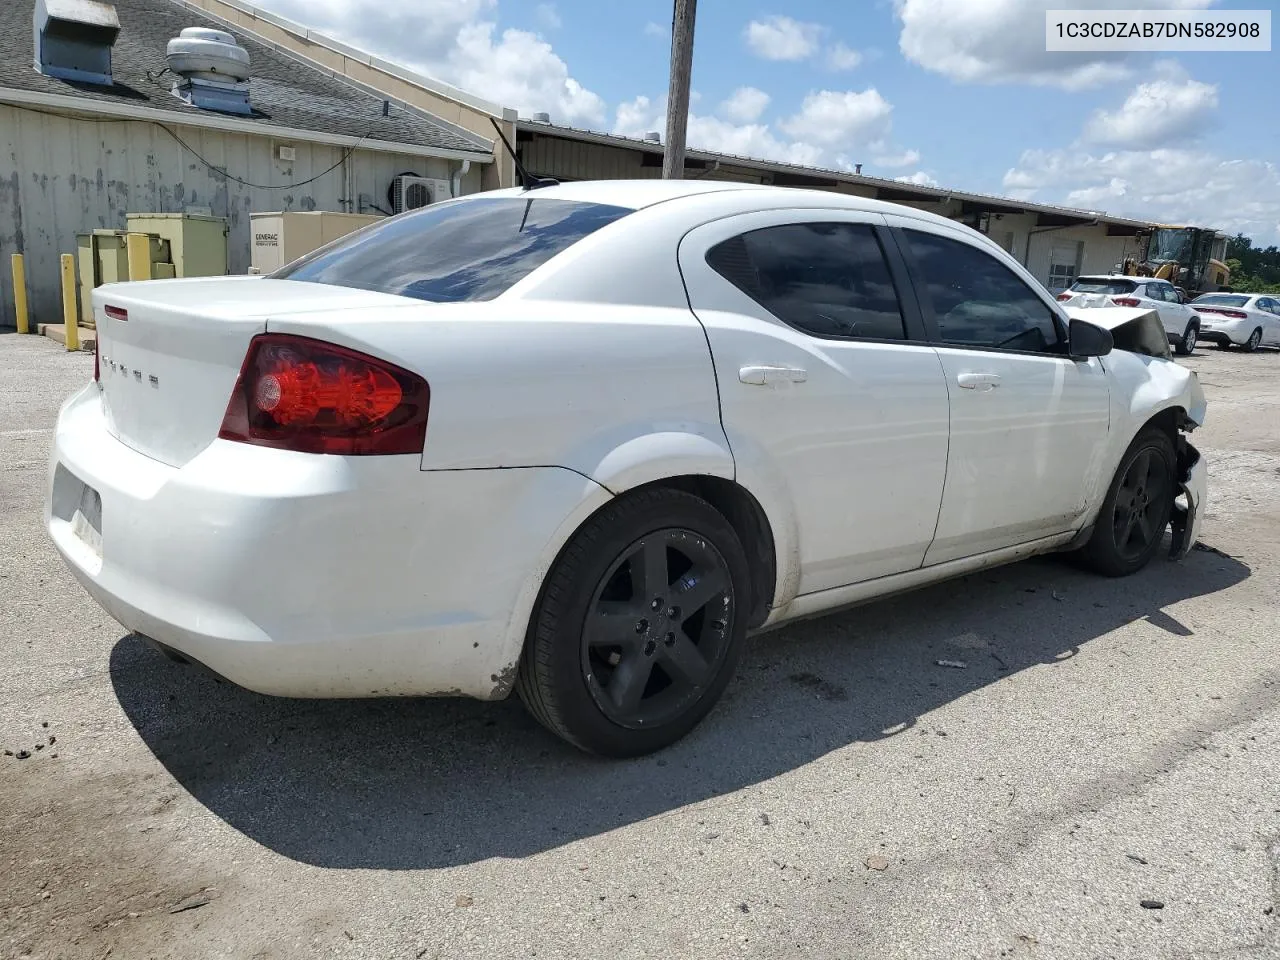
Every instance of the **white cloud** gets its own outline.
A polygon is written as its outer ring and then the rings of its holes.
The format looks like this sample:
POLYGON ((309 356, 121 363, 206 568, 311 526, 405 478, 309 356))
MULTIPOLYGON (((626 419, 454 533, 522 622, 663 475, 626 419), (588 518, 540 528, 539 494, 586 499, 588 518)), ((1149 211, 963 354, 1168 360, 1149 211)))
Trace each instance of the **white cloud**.
POLYGON ((617 106, 613 131, 621 136, 639 137, 652 130, 665 128, 665 100, 661 103, 655 104, 649 97, 641 95, 630 101, 625 101, 617 106))
POLYGON ((918 171, 909 175, 894 178, 896 182, 912 184, 920 186, 935 187, 939 186, 939 182, 923 171, 918 171))
POLYGON ((535 16, 540 25, 547 30, 558 30, 562 25, 562 21, 558 11, 554 3, 539 3, 535 9, 535 16))
POLYGON ((899 153, 884 153, 873 155, 872 162, 878 166, 889 168, 899 168, 912 166, 920 162, 921 156, 917 150, 909 149, 899 153))
POLYGON ((811 93, 806 96, 798 113, 780 123, 782 129, 795 138, 831 147, 839 146, 847 150, 850 146, 882 144, 890 129, 892 107, 874 87, 863 91, 833 91, 825 90, 811 93))
POLYGON ((1280 166, 1264 160, 1233 160, 1200 148, 1162 148, 1150 151, 1122 150, 1094 154, 1075 146, 1056 150, 1030 150, 1023 153, 1017 166, 1005 173, 1004 186, 1022 199, 1054 202, 1143 219, 1217 227, 1231 232, 1241 231, 1265 243, 1280 242, 1280 166))
POLYGON ((647 21, 644 27, 643 31, 645 35, 655 37, 666 39, 670 37, 670 26, 661 24, 654 21, 647 21))
POLYGON ((852 70, 861 64, 864 58, 862 53, 838 41, 826 50, 826 61, 829 68, 835 70, 852 70))
POLYGON ((749 22, 744 32, 747 45, 756 55, 764 59, 778 61, 797 61, 807 59, 817 51, 823 29, 819 24, 800 22, 786 16, 771 16, 761 20, 753 20, 749 22))
POLYGON ((750 123, 758 120, 770 102, 770 96, 762 90, 750 86, 737 88, 720 106, 721 113, 730 120, 739 123, 750 123))
MULTIPOLYGON (((692 148, 803 165, 814 165, 823 162, 824 152, 821 147, 796 140, 787 140, 775 134, 767 124, 753 122, 737 124, 715 117, 703 116, 691 111, 687 131, 687 145, 692 148)), ((642 136, 644 132, 664 129, 666 105, 665 99, 655 101, 644 95, 618 105, 614 132, 628 136, 642 136)))
MULTIPOLYGON (((903 26, 898 43, 904 56, 922 67, 960 82, 991 83, 1021 82, 1077 90, 1121 79, 1129 73, 1125 53, 1090 53, 1046 52, 1045 47, 1045 11, 1071 6, 1059 0, 894 0, 896 13, 903 26)), ((1214 0, 1093 0, 1076 6, 1101 9, 1196 9, 1210 6, 1214 0)))
POLYGON ((1156 65, 1156 78, 1133 89, 1120 109, 1096 112, 1086 123, 1081 139, 1063 148, 1026 150, 1002 179, 1006 192, 1015 199, 1045 201, 1147 220, 1187 223, 1243 232, 1265 244, 1280 241, 1280 166, 1267 160, 1230 158, 1222 153, 1223 145, 1198 146, 1195 135, 1212 116, 1219 100, 1216 87, 1192 80, 1176 63, 1156 65))
MULTIPOLYGON (((853 170, 857 163, 864 162, 863 152, 872 153, 882 165, 906 166, 919 162, 919 152, 894 148, 890 141, 892 107, 876 90, 835 92, 822 90, 806 97, 799 111, 774 127, 760 120, 769 95, 753 88, 741 88, 719 107, 721 116, 706 116, 691 110, 687 136, 688 147, 795 164, 853 170)), ((665 129, 665 101, 640 96, 617 106, 613 132, 637 138, 648 131, 665 129)))
POLYGON ((1175 64, 1161 65, 1159 78, 1136 87, 1117 111, 1098 110, 1085 125, 1084 139, 1092 143, 1129 148, 1154 148, 1190 138, 1211 118, 1218 106, 1218 87, 1193 80, 1175 64))
POLYGON ((568 68, 549 43, 529 31, 510 29, 497 32, 497 0, 420 0, 412 5, 370 0, 262 0, 271 9, 341 40, 520 112, 548 111, 556 122, 583 125, 603 125, 606 115, 605 101, 570 75, 568 68))

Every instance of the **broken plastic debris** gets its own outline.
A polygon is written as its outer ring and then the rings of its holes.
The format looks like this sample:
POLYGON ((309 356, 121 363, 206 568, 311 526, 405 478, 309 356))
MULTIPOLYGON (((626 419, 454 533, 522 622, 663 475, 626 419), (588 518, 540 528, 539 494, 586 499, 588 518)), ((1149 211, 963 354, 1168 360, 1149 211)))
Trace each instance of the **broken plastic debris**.
POLYGON ((955 669, 967 669, 967 663, 963 661, 957 660, 939 659, 934 662, 937 666, 955 669))

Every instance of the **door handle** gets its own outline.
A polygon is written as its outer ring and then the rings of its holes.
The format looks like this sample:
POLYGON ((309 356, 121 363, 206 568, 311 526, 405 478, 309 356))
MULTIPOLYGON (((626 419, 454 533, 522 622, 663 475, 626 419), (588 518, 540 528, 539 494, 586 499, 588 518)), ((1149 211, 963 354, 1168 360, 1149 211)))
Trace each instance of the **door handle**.
POLYGON ((807 381, 807 371, 801 368, 778 366, 755 365, 741 367, 739 371, 739 381, 745 384, 756 385, 768 385, 780 383, 801 383, 807 381))
POLYGON ((962 373, 957 375, 956 379, 959 386, 964 389, 976 390, 982 392, 990 391, 1000 385, 1000 376, 993 373, 962 373))

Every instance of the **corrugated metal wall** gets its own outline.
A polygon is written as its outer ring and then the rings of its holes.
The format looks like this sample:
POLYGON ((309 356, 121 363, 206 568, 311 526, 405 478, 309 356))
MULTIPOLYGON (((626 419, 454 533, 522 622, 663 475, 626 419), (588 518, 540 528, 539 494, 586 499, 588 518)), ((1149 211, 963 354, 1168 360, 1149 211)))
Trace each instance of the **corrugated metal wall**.
MULTIPOLYGON (((232 273, 247 272, 250 256, 249 213, 282 210, 344 210, 348 185, 341 165, 314 182, 294 187, 341 161, 346 148, 180 126, 171 129, 212 165, 261 187, 249 187, 215 173, 154 123, 67 118, 0 105, 0 326, 15 326, 8 260, 11 252, 25 253, 32 322, 61 322, 59 254, 76 252, 76 235, 97 228, 124 229, 126 212, 183 212, 189 209, 229 218, 229 262, 232 273), (295 161, 275 160, 277 144, 294 146, 295 161)), ((390 178, 403 171, 445 180, 457 167, 457 162, 359 150, 346 161, 352 168, 355 200, 362 193, 384 208, 390 178)), ((479 191, 481 167, 474 164, 463 185, 463 193, 479 191)))

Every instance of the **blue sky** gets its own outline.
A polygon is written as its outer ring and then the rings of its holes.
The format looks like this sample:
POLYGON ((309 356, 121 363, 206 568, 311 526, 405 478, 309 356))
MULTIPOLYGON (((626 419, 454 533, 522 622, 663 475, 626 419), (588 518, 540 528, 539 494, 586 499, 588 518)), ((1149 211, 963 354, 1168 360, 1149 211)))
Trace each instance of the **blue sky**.
MULTIPOLYGON (((1044 51, 1044 9, 1068 6, 1060 0, 811 0, 741 4, 703 0, 698 12, 689 144, 734 153, 833 167, 862 164, 865 173, 1165 220, 1202 223, 1247 233, 1262 243, 1280 243, 1280 123, 1275 120, 1280 82, 1280 53, 1064 54, 1044 51)), ((626 4, 592 0, 424 0, 402 5, 371 0, 260 0, 266 7, 522 112, 546 110, 555 122, 634 135, 664 128, 671 0, 634 0, 626 4)), ((1104 8, 1272 8, 1271 3, 1200 0, 1074 0, 1069 6, 1104 8)))

